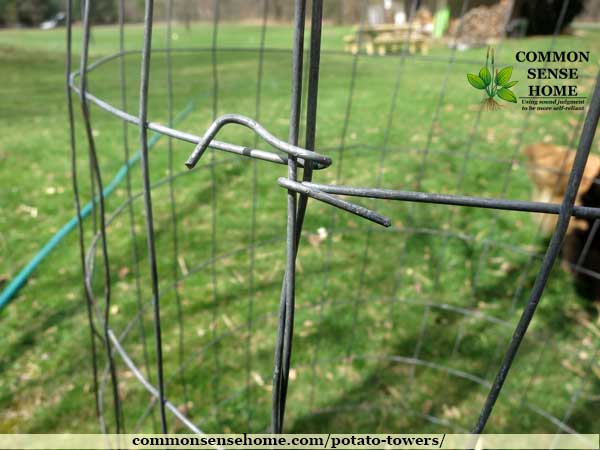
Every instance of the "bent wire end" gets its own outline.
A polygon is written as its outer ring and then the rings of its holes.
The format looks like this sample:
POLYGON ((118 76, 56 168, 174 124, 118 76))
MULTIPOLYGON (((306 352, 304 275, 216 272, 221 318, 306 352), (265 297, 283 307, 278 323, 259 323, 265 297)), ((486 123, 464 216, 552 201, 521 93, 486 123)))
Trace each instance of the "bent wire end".
POLYGON ((202 137, 201 139, 192 152, 185 163, 186 167, 189 169, 193 169, 203 155, 208 147, 209 141, 210 143, 210 138, 202 137))
POLYGON ((375 212, 369 209, 338 198, 306 184, 293 181, 287 178, 281 177, 278 180, 278 184, 283 187, 294 191, 312 198, 318 200, 366 219, 385 227, 390 227, 392 223, 390 219, 375 212))
MULTIPOLYGON (((266 142, 281 151, 288 154, 288 157, 302 158, 305 164, 309 161, 320 168, 329 167, 332 163, 331 158, 303 148, 282 141, 274 136, 253 119, 237 114, 226 114, 214 120, 207 130, 203 137, 199 140, 197 145, 185 164, 189 168, 193 168, 202 156, 205 151, 222 127, 228 124, 237 124, 250 129, 259 136, 266 142)), ((254 157, 251 153, 245 156, 254 157)))

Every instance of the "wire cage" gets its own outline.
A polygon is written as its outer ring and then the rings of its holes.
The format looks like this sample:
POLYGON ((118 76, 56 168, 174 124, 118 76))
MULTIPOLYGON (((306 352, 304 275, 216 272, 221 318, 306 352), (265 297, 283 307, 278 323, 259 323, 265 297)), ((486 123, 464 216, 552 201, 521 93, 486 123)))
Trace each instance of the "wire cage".
MULTIPOLYGON (((585 111, 533 113, 513 104, 493 112, 484 111, 476 95, 464 97, 465 76, 485 61, 485 47, 459 51, 469 0, 464 0, 451 35, 426 54, 410 53, 410 31, 398 51, 385 55, 343 52, 343 37, 354 25, 365 26, 371 2, 355 2, 358 17, 336 20, 333 12, 354 2, 210 1, 205 3, 145 0, 144 26, 126 23, 126 3, 121 0, 114 7, 121 26, 111 48, 96 48, 94 35, 107 32, 90 19, 95 1, 67 2, 67 75, 74 185, 79 224, 83 280, 87 301, 96 407, 102 431, 279 432, 386 432, 403 429, 424 432, 593 432, 600 391, 598 356, 600 341, 591 303, 579 291, 569 270, 597 280, 599 273, 585 262, 594 247, 600 209, 574 203, 588 154, 599 149, 592 144, 600 110, 600 94, 593 63, 583 69, 579 89, 589 95, 585 111), (531 165, 521 150, 541 140, 578 149, 562 203, 529 202, 531 165), (559 253, 572 215, 589 221, 590 227, 574 261, 559 253), (558 218, 552 235, 545 238, 535 217, 543 212, 558 218)), ((525 71, 512 57, 524 40, 501 39, 494 45, 497 62, 525 71)), ((571 45, 560 36, 569 1, 565 0, 553 36, 534 41, 544 51, 571 45)), ((410 2, 407 17, 415 13, 419 2, 410 2)))

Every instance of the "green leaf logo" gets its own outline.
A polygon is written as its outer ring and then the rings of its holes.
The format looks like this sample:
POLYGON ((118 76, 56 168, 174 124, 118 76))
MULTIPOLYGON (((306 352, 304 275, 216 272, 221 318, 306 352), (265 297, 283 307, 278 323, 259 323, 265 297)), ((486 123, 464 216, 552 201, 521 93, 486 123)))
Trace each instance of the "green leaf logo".
POLYGON ((495 99, 496 96, 504 101, 512 103, 517 103, 517 96, 509 89, 518 83, 518 81, 510 81, 514 69, 509 66, 498 70, 495 66, 495 53, 493 48, 488 48, 487 53, 485 66, 481 68, 477 74, 471 73, 467 74, 467 79, 470 85, 476 89, 485 91, 486 96, 482 103, 483 107, 488 110, 498 110, 501 106, 495 99))
POLYGON ((512 67, 505 67, 497 73, 496 78, 496 84, 500 86, 505 86, 509 81, 512 75, 512 67))
POLYGON ((485 87, 486 87, 490 85, 492 78, 491 74, 487 67, 483 67, 480 71, 479 74, 479 78, 484 81, 485 87))
POLYGON ((486 85, 484 81, 478 76, 474 74, 467 74, 467 78, 470 84, 477 89, 485 89, 486 85))
POLYGON ((506 101, 514 103, 517 103, 517 99, 513 92, 510 89, 506 88, 500 88, 497 93, 498 97, 506 101))

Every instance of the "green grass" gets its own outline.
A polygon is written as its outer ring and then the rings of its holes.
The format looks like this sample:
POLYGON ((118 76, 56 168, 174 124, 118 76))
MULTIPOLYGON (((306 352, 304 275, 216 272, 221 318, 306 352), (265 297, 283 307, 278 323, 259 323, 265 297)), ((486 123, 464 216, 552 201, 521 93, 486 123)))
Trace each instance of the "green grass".
MULTIPOLYGON (((544 244, 532 217, 524 214, 428 205, 361 201, 393 219, 393 229, 383 230, 317 202, 310 201, 304 236, 316 235, 319 226, 328 229, 328 238, 319 244, 302 241, 298 265, 296 332, 286 425, 291 432, 451 431, 472 428, 488 389, 456 374, 465 373, 490 380, 536 274, 544 244), (432 364, 416 366, 389 355, 412 358, 419 341, 418 358, 432 364), (424 416, 442 418, 450 425, 434 424, 424 416)), ((186 277, 173 257, 173 231, 168 183, 153 189, 168 397, 207 431, 263 431, 269 422, 271 369, 277 307, 284 264, 285 192, 275 184, 286 168, 216 153, 205 156, 195 171, 182 173, 174 182, 179 252, 189 272, 186 277), (188 405, 180 376, 177 294, 182 306, 188 405), (216 200, 216 264, 211 265, 212 197, 216 200), (253 188, 256 192, 254 269, 251 273, 253 188)), ((333 167, 315 174, 315 181, 407 189, 421 188, 426 191, 527 199, 531 189, 516 143, 550 142, 569 145, 578 117, 576 113, 523 113, 516 104, 483 114, 475 130, 480 95, 466 83, 466 73, 477 71, 480 65, 455 63, 449 76, 436 125, 428 136, 447 70, 448 49, 435 45, 432 51, 439 61, 360 57, 347 136, 342 140, 352 63, 349 55, 325 53, 322 60, 317 147, 334 158, 333 167), (399 91, 390 120, 390 108, 399 72, 399 91), (430 143, 425 165, 422 150, 430 143)), ((0 32, 1 95, 0 110, 0 171, 3 185, 0 204, 0 273, 11 279, 49 237, 73 215, 64 78, 64 31, 5 30, 0 32)), ((0 313, 3 347, 0 358, 0 432, 96 432, 99 428, 94 414, 89 339, 76 234, 71 234, 41 266, 9 307, 0 313)), ((570 407, 571 396, 581 387, 568 424, 580 432, 598 432, 597 412, 600 392, 597 325, 581 325, 597 319, 589 303, 577 295, 569 275, 557 267, 487 430, 491 432, 554 432, 555 426, 534 411, 535 407, 561 418, 570 407)), ((132 243, 128 208, 109 222, 108 237, 112 283, 111 326, 120 334, 136 313, 136 286, 131 244, 140 252, 141 299, 147 304, 150 290, 142 201, 132 202, 137 240, 132 243)), ((257 52, 249 50, 260 42, 260 27, 223 24, 218 45, 238 49, 218 51, 218 112, 256 116, 257 52)), ((194 98, 195 109, 177 128, 201 135, 211 120, 213 83, 210 52, 173 53, 174 111, 180 111, 194 98)), ((286 137, 289 101, 290 55, 285 52, 266 52, 259 119, 275 136, 286 137)), ((123 162, 123 127, 117 119, 93 107, 93 122, 104 184, 109 182, 123 162)), ((151 398, 117 357, 127 429, 132 431, 151 398)), ((581 69, 589 76, 578 83, 583 96, 590 93, 600 49, 597 31, 559 38, 556 48, 590 50, 593 62, 581 69)), ((155 53, 152 60, 150 119, 167 122, 165 54, 155 53)), ((118 59, 90 74, 91 92, 115 105, 120 105, 118 59)), ((516 49, 547 49, 550 38, 508 41, 497 48, 499 65, 511 65, 516 49)), ((79 171, 83 200, 90 199, 85 137, 80 111, 76 104, 79 171)), ((210 46, 211 26, 196 23, 190 32, 178 27, 176 47, 210 46)), ((163 138, 151 152, 151 179, 156 184, 169 173, 168 140, 163 138)), ((95 29, 92 56, 96 58, 113 52, 119 40, 114 26, 95 29)), ((136 114, 139 55, 126 56, 129 112, 136 114)), ((142 341, 137 323, 123 344, 145 373, 142 341)), ((267 47, 288 49, 292 29, 273 25, 267 32, 267 47)), ((224 129, 219 139, 249 146, 257 145, 250 132, 233 127, 224 129)), ((339 50, 347 29, 325 26, 324 49, 339 50)), ((174 170, 181 172, 192 145, 173 141, 174 170)), ((152 375, 155 382, 151 315, 149 307, 143 316, 152 375)), ((106 203, 110 214, 128 199, 124 183, 106 203)), ((139 49, 142 28, 132 25, 127 34, 128 48, 139 49)), ((102 300, 101 252, 96 253, 95 294, 102 300)), ((516 95, 525 95, 525 69, 515 67, 516 95)), ((461 59, 484 61, 482 48, 459 53, 461 59)), ((103 399, 108 424, 114 423, 108 386, 103 399)), ((134 193, 142 188, 139 166, 131 171, 134 193)), ((130 152, 137 149, 137 129, 129 127, 130 152)), ((165 41, 164 26, 156 27, 155 46, 165 41)), ((152 430, 157 414, 142 421, 141 430, 152 430)), ((86 220, 86 246, 92 239, 92 219, 86 220)), ((183 429, 170 417, 172 429, 183 429)), ((106 359, 100 350, 101 373, 106 359)))

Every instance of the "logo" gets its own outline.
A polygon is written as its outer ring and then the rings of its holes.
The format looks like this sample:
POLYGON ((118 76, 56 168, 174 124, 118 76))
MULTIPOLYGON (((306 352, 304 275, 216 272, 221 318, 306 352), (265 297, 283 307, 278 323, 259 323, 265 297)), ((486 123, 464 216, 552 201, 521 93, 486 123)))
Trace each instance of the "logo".
POLYGON ((497 97, 507 102, 517 103, 517 98, 510 88, 516 85, 519 81, 510 81, 513 69, 510 65, 499 70, 495 67, 494 49, 488 47, 485 66, 481 68, 478 75, 474 74, 467 74, 467 79, 471 86, 479 90, 485 90, 485 96, 482 102, 483 107, 490 112, 502 107, 494 98, 497 97), (491 65, 490 62, 490 53, 491 55, 491 65))

